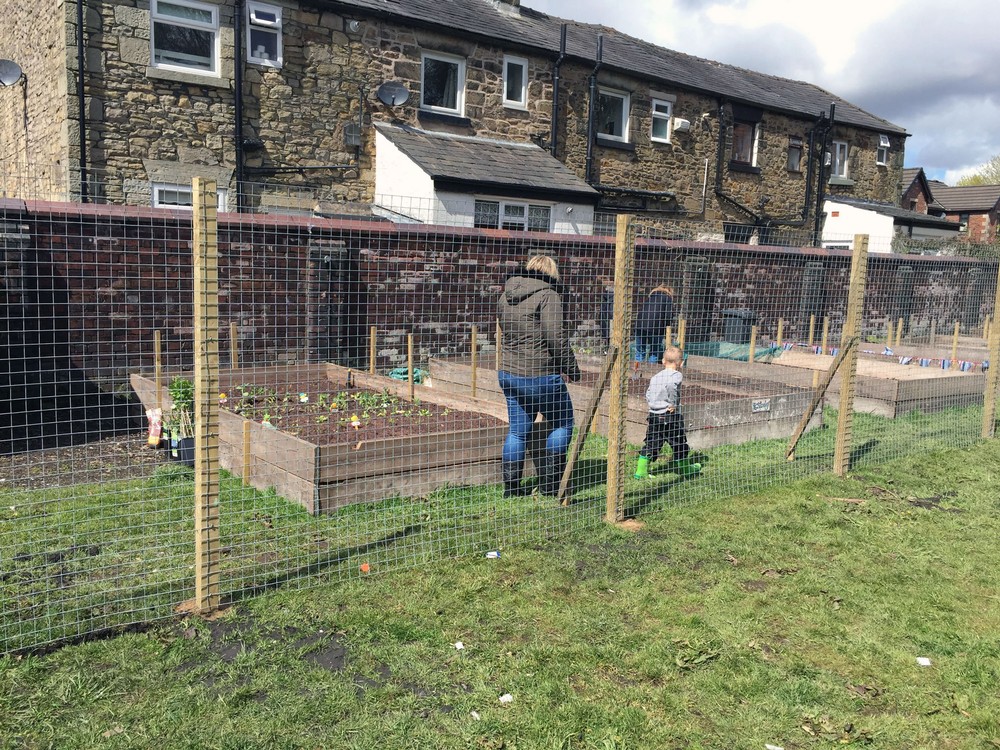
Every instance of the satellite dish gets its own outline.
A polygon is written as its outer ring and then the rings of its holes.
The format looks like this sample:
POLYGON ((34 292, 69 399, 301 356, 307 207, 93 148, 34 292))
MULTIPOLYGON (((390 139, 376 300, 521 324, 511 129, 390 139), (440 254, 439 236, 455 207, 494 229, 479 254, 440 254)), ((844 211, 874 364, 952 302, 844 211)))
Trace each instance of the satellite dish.
POLYGON ((391 107, 403 104, 408 100, 410 93, 404 84, 396 81, 387 81, 379 86, 376 92, 377 98, 384 104, 391 107))
POLYGON ((16 63, 10 60, 4 59, 0 59, 0 85, 4 86, 8 86, 12 85, 20 80, 23 74, 21 67, 16 63))

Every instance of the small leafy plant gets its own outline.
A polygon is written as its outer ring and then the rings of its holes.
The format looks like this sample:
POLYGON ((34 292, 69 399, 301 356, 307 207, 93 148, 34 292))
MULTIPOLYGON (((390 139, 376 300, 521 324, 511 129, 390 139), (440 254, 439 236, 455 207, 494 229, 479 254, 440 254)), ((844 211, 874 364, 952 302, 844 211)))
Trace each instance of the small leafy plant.
POLYGON ((172 404, 171 408, 164 417, 164 427, 179 439, 192 437, 194 433, 194 384, 190 379, 178 376, 169 383, 168 390, 172 404))

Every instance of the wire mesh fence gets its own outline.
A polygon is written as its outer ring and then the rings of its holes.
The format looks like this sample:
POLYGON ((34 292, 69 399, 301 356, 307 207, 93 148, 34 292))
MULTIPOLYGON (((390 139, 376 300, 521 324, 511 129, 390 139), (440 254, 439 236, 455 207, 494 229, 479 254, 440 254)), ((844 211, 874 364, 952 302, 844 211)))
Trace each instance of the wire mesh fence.
MULTIPOLYGON (((223 605, 264 590, 374 574, 463 555, 501 554, 509 546, 660 510, 694 498, 721 497, 835 469, 838 455, 857 466, 939 446, 967 444, 992 431, 989 341, 993 343, 997 264, 984 258, 891 254, 891 238, 868 238, 864 279, 858 279, 857 250, 804 246, 798 234, 753 233, 756 244, 705 240, 705 228, 672 220, 594 215, 588 234, 533 231, 511 214, 509 226, 477 227, 474 208, 460 222, 434 212, 415 224, 416 205, 318 207, 315 192, 295 205, 269 197, 267 212, 238 212, 214 183, 197 180, 171 209, 76 202, 31 204, 60 196, 22 181, 18 199, 3 205, 4 301, 2 372, 9 417, 0 434, 0 604, 0 651, 12 651, 223 605), (855 395, 846 426, 840 399, 849 390, 855 395)), ((278 196, 283 189, 260 186, 247 193, 278 196)))

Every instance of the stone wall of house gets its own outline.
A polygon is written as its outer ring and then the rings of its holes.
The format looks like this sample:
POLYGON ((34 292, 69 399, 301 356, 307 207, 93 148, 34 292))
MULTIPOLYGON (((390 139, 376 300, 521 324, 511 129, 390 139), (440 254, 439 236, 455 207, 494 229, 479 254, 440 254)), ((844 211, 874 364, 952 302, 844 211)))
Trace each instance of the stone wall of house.
MULTIPOLYGON (((346 17, 306 5, 284 8, 283 67, 244 66, 244 135, 249 141, 247 179, 279 187, 250 188, 249 204, 282 204, 281 196, 259 197, 259 192, 287 193, 285 205, 310 211, 320 203, 373 200, 374 180, 373 121, 394 120, 427 129, 549 145, 553 96, 552 59, 373 17, 346 17), (420 111, 421 51, 453 54, 466 60, 465 118, 442 117, 420 111), (528 59, 528 107, 523 111, 502 105, 504 52, 528 59), (386 81, 399 81, 411 91, 409 102, 390 108, 377 101, 375 90, 386 81), (348 145, 346 131, 361 122, 362 146, 348 145)), ((93 12, 96 30, 90 37, 88 105, 93 113, 91 161, 106 170, 108 200, 149 205, 149 182, 187 182, 197 174, 231 187, 235 163, 235 120, 233 6, 220 0, 221 78, 150 69, 149 10, 145 0, 103 0, 93 12)), ((592 177, 601 183, 668 195, 619 197, 622 207, 664 209, 676 216, 707 221, 708 236, 719 236, 722 222, 754 223, 752 218, 715 194, 720 132, 718 105, 713 98, 679 90, 657 91, 676 99, 674 115, 692 123, 689 132, 673 134, 669 145, 650 140, 651 102, 658 85, 606 70, 600 73, 600 84, 630 92, 630 142, 626 148, 593 147, 592 177)), ((788 136, 806 139, 812 121, 765 112, 758 152, 759 176, 728 171, 729 127, 723 129, 723 191, 763 219, 794 220, 802 217, 807 173, 787 171, 788 136)), ((578 176, 586 176, 590 67, 569 61, 563 66, 557 154, 578 176)), ((854 196, 894 201, 901 167, 902 143, 893 142, 889 167, 875 167, 876 133, 838 128, 834 135, 850 140, 854 196)))
MULTIPOLYGON (((597 349, 603 278, 612 276, 614 243, 611 238, 540 235, 495 230, 409 231, 388 223, 224 215, 220 220, 220 350, 227 358, 234 326, 241 363, 285 363, 325 358, 366 367, 368 327, 377 326, 377 365, 380 372, 405 364, 407 335, 414 335, 417 363, 426 363, 428 357, 468 353, 471 325, 477 325, 485 357, 494 349, 495 303, 506 275, 523 261, 530 247, 556 256, 568 290, 567 319, 577 348, 597 349)), ((154 331, 161 331, 163 364, 169 368, 189 368, 193 360, 191 245, 190 216, 178 211, 57 204, 27 212, 12 202, 0 206, 0 219, 18 228, 21 250, 8 258, 2 291, 11 321, 61 342, 89 378, 107 384, 123 384, 128 372, 152 367, 154 331)), ((761 341, 775 337, 778 319, 783 320, 785 341, 806 341, 810 314, 831 318, 831 336, 840 336, 851 261, 848 253, 807 248, 740 247, 725 244, 643 240, 637 251, 634 308, 657 283, 673 284, 693 338, 718 341, 723 335, 727 310, 750 310, 759 323, 761 341)), ((900 316, 926 329, 933 318, 942 332, 959 319, 965 332, 979 331, 992 306, 997 274, 996 263, 926 256, 876 256, 870 262, 865 317, 866 335, 877 335, 900 316)))
POLYGON ((68 94, 76 82, 68 79, 67 62, 76 70, 75 51, 71 62, 66 58, 70 50, 75 50, 75 14, 70 26, 64 28, 64 12, 69 17, 73 6, 57 2, 33 3, 5 2, 3 6, 3 28, 0 34, 0 56, 20 64, 26 80, 12 86, 0 87, 0 185, 7 194, 45 198, 54 192, 63 192, 68 173, 67 148, 71 126, 67 119, 68 94), (26 134, 26 120, 30 130, 26 134))

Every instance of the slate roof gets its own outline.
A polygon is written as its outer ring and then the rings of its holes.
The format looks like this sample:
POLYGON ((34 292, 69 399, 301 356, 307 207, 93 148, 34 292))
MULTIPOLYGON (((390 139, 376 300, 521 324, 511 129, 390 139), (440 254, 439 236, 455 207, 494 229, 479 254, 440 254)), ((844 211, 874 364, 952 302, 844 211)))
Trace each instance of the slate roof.
POLYGON ((907 135, 905 129, 873 114, 813 84, 764 74, 681 53, 629 36, 609 27, 566 20, 527 8, 499 7, 489 0, 314 0, 316 4, 343 12, 394 18, 413 26, 449 29, 497 44, 545 53, 554 59, 558 56, 561 24, 567 23, 567 55, 590 66, 595 65, 598 34, 604 34, 603 65, 670 87, 685 89, 771 110, 812 118, 829 111, 831 103, 836 104, 835 121, 884 133, 907 135))
POLYGON ((954 187, 934 185, 934 198, 947 212, 987 212, 995 208, 1000 200, 1000 185, 962 186, 954 187))
POLYGON ((906 224, 945 229, 951 229, 957 232, 960 226, 955 222, 902 208, 897 205, 842 196, 827 197, 827 202, 845 204, 861 209, 869 210, 879 214, 893 218, 894 223, 906 224))
POLYGON ((375 128, 432 178, 436 185, 447 184, 466 187, 501 188, 514 188, 524 194, 532 192, 577 196, 594 203, 600 194, 547 151, 533 144, 493 140, 485 138, 424 131, 409 126, 375 122, 375 128))

